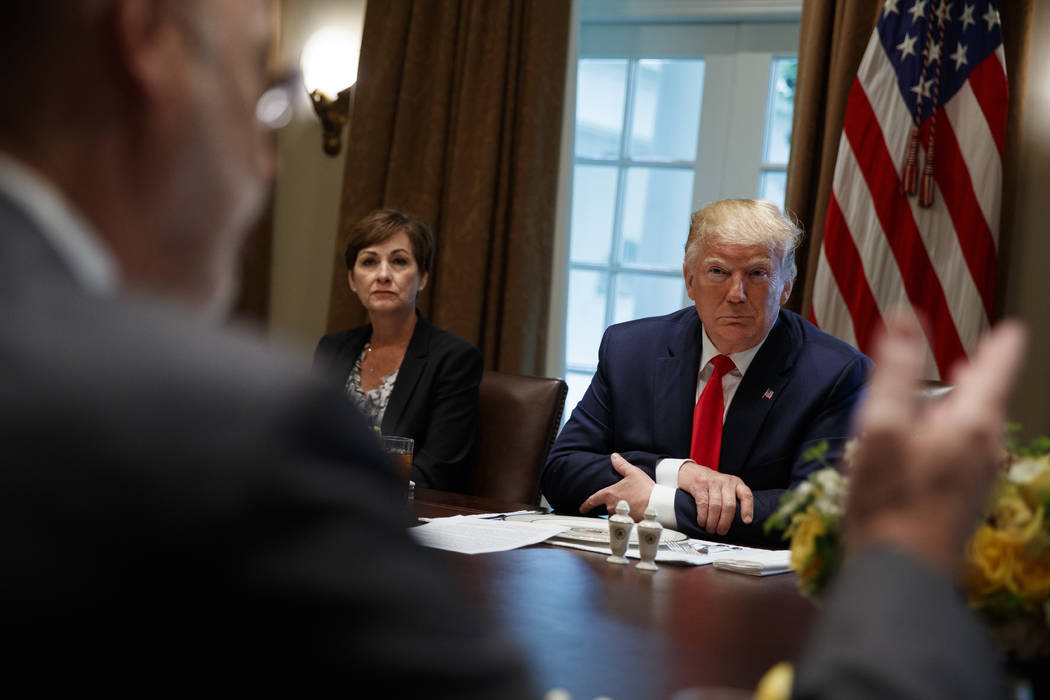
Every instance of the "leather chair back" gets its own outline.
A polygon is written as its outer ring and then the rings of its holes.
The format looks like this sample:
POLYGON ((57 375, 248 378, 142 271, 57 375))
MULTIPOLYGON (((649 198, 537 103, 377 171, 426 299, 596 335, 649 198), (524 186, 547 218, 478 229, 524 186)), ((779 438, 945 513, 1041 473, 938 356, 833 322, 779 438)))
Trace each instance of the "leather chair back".
POLYGON ((559 428, 567 391, 567 384, 561 379, 510 374, 485 370, 480 383, 473 493, 480 496, 522 503, 539 504, 539 479, 541 471, 559 428))

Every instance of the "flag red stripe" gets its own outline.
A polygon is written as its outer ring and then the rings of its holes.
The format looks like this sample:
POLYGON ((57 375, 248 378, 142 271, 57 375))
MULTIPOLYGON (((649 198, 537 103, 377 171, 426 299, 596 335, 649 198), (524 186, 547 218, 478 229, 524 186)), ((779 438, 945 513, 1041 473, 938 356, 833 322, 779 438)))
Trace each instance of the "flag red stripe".
POLYGON ((1008 83, 1006 74, 995 53, 991 53, 970 74, 968 79, 987 122, 999 152, 1000 160, 1003 158, 1008 106, 1008 83))
POLYGON ((970 174, 954 131, 945 111, 942 107, 938 112, 935 131, 935 154, 936 160, 935 177, 941 194, 952 221, 964 258, 984 305, 984 309, 988 319, 992 319, 994 308, 995 280, 997 265, 997 253, 993 237, 976 196, 970 174))
POLYGON ((832 192, 826 220, 823 245, 830 269, 851 316, 858 348, 867 354, 871 354, 876 333, 884 327, 881 314, 865 274, 861 257, 853 239, 834 192, 832 192))
POLYGON ((893 160, 888 152, 870 103, 859 82, 855 80, 848 99, 844 129, 871 194, 877 216, 899 267, 907 295, 914 307, 923 311, 929 323, 926 331, 941 376, 947 376, 954 362, 965 357, 965 351, 953 321, 944 293, 911 213, 910 206, 903 194, 893 160))

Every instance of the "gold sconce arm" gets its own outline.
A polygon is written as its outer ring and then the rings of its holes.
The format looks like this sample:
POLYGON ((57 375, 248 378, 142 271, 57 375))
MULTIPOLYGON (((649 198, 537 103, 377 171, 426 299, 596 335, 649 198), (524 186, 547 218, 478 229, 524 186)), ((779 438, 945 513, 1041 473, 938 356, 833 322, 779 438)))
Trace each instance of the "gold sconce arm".
POLYGON ((330 156, 337 156, 341 149, 343 128, 349 120, 350 109, 352 105, 354 85, 339 92, 334 100, 324 93, 316 89, 309 94, 315 111, 321 121, 322 129, 322 142, 324 152, 330 156))

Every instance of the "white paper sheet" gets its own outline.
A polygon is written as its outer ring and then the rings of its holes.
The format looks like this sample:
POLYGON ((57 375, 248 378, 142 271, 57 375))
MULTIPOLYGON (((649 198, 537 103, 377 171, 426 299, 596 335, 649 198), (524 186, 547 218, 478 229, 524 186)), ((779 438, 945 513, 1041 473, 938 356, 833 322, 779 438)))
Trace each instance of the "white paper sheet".
POLYGON ((504 551, 539 543, 567 529, 567 526, 537 523, 509 522, 469 516, 455 516, 435 519, 408 530, 421 545, 461 553, 471 554, 504 551))
MULTIPOLYGON (((691 554, 661 547, 657 552, 656 563, 672 563, 688 565, 703 565, 711 562, 709 555, 699 553, 691 554)), ((550 544, 608 555, 612 553, 609 546, 587 544, 563 540, 552 540, 547 544, 550 544)), ((640 551, 638 547, 629 547, 625 555, 629 558, 640 559, 640 551)))

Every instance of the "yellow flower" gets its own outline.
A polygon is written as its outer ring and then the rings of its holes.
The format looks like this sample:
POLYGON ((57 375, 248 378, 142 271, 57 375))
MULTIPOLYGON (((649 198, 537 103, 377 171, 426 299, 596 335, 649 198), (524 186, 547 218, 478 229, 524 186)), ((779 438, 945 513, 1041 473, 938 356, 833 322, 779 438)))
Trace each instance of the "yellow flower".
POLYGON ((1027 553, 1015 559, 1008 585, 1015 592, 1032 602, 1040 601, 1050 595, 1050 557, 1027 553))
POLYGON ((819 511, 811 505, 804 513, 798 516, 796 522, 797 526, 791 540, 791 568, 796 571, 801 580, 807 583, 813 580, 819 573, 823 563, 815 554, 815 545, 817 538, 825 534, 826 530, 824 519, 819 511))
POLYGON ((1022 544, 1017 538, 1008 536, 996 529, 986 524, 979 527, 969 542, 967 556, 967 587, 971 594, 971 598, 987 596, 996 590, 1008 586, 1015 559, 1019 556, 1022 544))
POLYGON ((753 695, 754 700, 786 700, 790 698, 793 682, 793 666, 787 662, 779 662, 768 670, 759 682, 753 695))
POLYGON ((1003 535, 1014 538, 1021 542, 1028 542, 1042 526, 1041 509, 1035 513, 1017 487, 1012 484, 1002 484, 992 504, 989 519, 1003 535))

